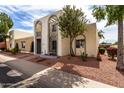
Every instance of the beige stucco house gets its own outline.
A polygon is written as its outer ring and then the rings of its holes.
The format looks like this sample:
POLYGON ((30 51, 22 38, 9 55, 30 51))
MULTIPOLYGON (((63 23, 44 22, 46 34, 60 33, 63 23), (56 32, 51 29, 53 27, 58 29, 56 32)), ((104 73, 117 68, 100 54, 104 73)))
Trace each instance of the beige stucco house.
POLYGON ((11 38, 7 39, 7 48, 10 49, 14 48, 17 43, 18 45, 18 46, 21 51, 30 52, 31 52, 31 47, 33 46, 33 42, 34 38, 33 33, 28 32, 24 31, 15 30, 11 30, 11 32, 10 30, 8 34, 10 37, 11 38))
MULTIPOLYGON (((58 11, 54 13, 46 16, 39 19, 35 20, 34 25, 34 54, 47 55, 48 55, 65 56, 70 54, 70 49, 69 38, 62 38, 61 31, 59 29, 57 22, 57 18, 62 15, 62 11, 58 11)), ((83 53, 86 45, 86 51, 88 55, 88 56, 92 57, 96 57, 97 55, 97 51, 99 43, 97 30, 96 23, 91 23, 93 24, 87 24, 87 31, 84 32, 86 39, 84 39, 83 35, 78 36, 74 41, 73 44, 73 49, 76 55, 80 55, 82 51, 83 53), (85 42, 86 40, 86 44, 85 42)))

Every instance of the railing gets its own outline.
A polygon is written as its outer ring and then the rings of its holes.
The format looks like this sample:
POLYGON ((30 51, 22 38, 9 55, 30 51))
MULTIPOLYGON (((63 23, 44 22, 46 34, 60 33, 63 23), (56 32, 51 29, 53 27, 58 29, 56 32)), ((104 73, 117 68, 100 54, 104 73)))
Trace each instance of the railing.
POLYGON ((36 37, 40 37, 41 36, 41 32, 36 32, 36 37))

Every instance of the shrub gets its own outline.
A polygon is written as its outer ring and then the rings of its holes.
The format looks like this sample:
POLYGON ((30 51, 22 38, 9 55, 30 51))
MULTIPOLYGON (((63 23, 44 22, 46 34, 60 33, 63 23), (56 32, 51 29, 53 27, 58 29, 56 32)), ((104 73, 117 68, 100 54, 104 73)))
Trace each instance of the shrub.
POLYGON ((104 54, 106 49, 104 48, 99 48, 99 53, 103 55, 104 54))
POLYGON ((12 54, 14 54, 18 53, 18 49, 16 47, 12 49, 11 50, 12 54))
POLYGON ((16 48, 16 52, 19 52, 19 48, 18 43, 16 43, 15 48, 16 48))
POLYGON ((16 42, 15 48, 11 49, 12 54, 15 54, 19 52, 20 51, 17 43, 16 42))
POLYGON ((108 56, 112 57, 112 60, 114 60, 114 57, 117 56, 117 48, 111 47, 107 48, 107 50, 108 56))
POLYGON ((86 61, 87 59, 88 54, 87 54, 83 52, 82 52, 80 56, 82 61, 86 61))

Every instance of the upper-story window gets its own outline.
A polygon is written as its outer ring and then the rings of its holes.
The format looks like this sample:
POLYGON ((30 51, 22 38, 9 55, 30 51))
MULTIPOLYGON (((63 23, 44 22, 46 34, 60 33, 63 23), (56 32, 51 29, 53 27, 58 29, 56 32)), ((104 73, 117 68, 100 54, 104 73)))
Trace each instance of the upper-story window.
POLYGON ((41 36, 41 32, 36 32, 36 37, 40 37, 41 36))
POLYGON ((55 25, 52 25, 52 32, 56 32, 57 30, 57 24, 53 24, 55 25))

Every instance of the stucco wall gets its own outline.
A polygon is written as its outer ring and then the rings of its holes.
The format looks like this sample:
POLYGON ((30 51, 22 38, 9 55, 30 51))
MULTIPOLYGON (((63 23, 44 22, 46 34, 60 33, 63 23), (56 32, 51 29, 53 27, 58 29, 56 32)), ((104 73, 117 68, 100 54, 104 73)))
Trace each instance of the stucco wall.
MULTIPOLYGON (((42 28, 41 34, 42 32, 41 39, 41 54, 49 54, 49 44, 48 31, 48 22, 49 18, 53 15, 56 15, 57 17, 61 15, 60 11, 56 12, 54 14, 48 15, 39 19, 35 20, 34 24, 35 26, 36 24, 36 22, 39 21, 42 23, 42 27, 41 30, 42 28)), ((61 56, 59 55, 61 55, 61 51, 60 53, 61 49, 61 37, 58 36, 58 38, 60 42, 58 42, 57 43, 57 50, 60 50, 58 51, 57 51, 57 55, 61 56)), ((34 25, 34 32, 35 38, 34 42, 35 40, 35 53, 33 54, 37 54, 36 51, 37 46, 36 43, 36 35, 35 34, 36 30, 34 25)), ((59 35, 59 29, 58 31, 58 35, 59 35)))
POLYGON ((31 44, 33 41, 33 37, 27 37, 29 38, 24 38, 15 40, 15 44, 18 43, 19 49, 22 51, 30 52, 31 48, 31 44), (22 48, 22 43, 20 42, 25 41, 25 48, 22 48))
MULTIPOLYGON (((87 31, 85 32, 86 40, 86 51, 89 57, 90 56, 96 57, 97 53, 98 45, 98 35, 96 29, 96 25, 95 23, 93 24, 88 24, 87 27, 87 31)), ((50 15, 44 17, 40 19, 37 19, 42 22, 42 33, 41 40, 42 38, 41 42, 42 40, 41 47, 42 45, 41 49, 42 47, 41 51, 42 49, 42 54, 49 54, 49 46, 48 31, 48 18, 49 20, 50 16, 55 15, 58 17, 63 13, 59 12, 59 13, 58 12, 54 13, 50 15)), ((70 49, 69 38, 62 38, 61 34, 61 30, 60 32, 58 28, 58 35, 57 50, 57 54, 58 56, 62 56, 69 55, 70 53, 70 49)), ((84 48, 79 49, 75 49, 75 40, 73 43, 73 49, 76 54, 76 55, 80 55, 81 50, 83 53, 84 49, 84 48)), ((36 51, 36 43, 35 45, 35 53, 36 51)), ((78 38, 83 38, 79 36, 78 38)))
POLYGON ((95 22, 94 24, 89 24, 87 27, 87 31, 85 32, 86 38, 86 51, 88 55, 92 57, 96 57, 97 56, 98 44, 99 40, 98 39, 98 35, 97 30, 95 22))
MULTIPOLYGON (((98 39, 98 34, 96 28, 96 24, 94 23, 92 24, 88 24, 87 27, 87 32, 86 30, 84 34, 86 37, 86 52, 88 55, 88 56, 92 57, 96 57, 97 55, 98 46, 99 42, 98 44, 99 40, 98 39)), ((69 55, 70 51, 69 53, 70 46, 69 43, 69 39, 67 38, 65 38, 61 40, 62 42, 61 46, 62 44, 62 51, 61 49, 62 53, 61 54, 62 56, 69 55)), ((76 55, 80 55, 82 51, 83 52, 84 52, 84 48, 75 48, 75 40, 73 42, 73 49, 76 54, 76 55)), ((83 39, 83 37, 82 36, 78 36, 76 39, 83 39)))
MULTIPOLYGON (((7 40, 7 48, 10 49, 14 48, 15 46, 15 41, 25 40, 26 42, 26 39, 32 37, 33 39, 33 33, 28 32, 24 31, 20 31, 15 29, 13 31, 12 29, 9 33, 8 31, 8 35, 12 35, 12 37, 8 39, 7 40), (10 46, 11 43, 11 48, 10 46)), ((28 50, 27 48, 26 50, 28 50)), ((32 41, 33 41, 33 40, 32 39, 32 41)))
POLYGON ((42 25, 42 44, 41 42, 42 50, 41 48, 42 54, 48 54, 48 18, 50 17, 46 16, 45 18, 41 19, 42 25))

